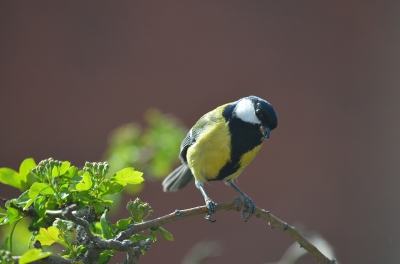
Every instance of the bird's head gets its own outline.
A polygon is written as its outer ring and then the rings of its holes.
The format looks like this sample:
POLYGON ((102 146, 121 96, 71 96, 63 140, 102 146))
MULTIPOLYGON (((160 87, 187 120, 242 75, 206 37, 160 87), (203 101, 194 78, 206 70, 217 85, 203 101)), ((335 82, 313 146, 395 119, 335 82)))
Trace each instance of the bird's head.
POLYGON ((270 131, 276 128, 278 120, 277 115, 274 109, 270 103, 258 97, 254 96, 249 96, 241 99, 237 101, 236 106, 233 111, 233 117, 238 118, 245 122, 253 124, 259 126, 260 131, 264 137, 264 138, 269 139, 270 135, 270 131))

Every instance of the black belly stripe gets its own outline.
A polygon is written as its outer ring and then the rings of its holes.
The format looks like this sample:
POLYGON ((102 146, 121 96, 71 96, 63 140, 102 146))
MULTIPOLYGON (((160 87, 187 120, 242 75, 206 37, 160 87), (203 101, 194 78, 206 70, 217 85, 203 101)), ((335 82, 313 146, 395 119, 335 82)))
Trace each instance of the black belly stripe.
POLYGON ((263 138, 258 125, 247 123, 239 119, 234 118, 229 121, 229 128, 231 135, 231 161, 224 166, 220 171, 218 175, 214 180, 222 180, 227 177, 238 171, 240 167, 240 160, 243 155, 254 148, 262 143, 263 138))

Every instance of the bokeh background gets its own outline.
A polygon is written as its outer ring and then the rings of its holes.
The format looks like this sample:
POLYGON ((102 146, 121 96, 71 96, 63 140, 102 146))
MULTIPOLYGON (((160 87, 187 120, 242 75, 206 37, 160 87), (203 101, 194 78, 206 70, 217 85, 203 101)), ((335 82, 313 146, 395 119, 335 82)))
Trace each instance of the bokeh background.
MULTIPOLYGON (((0 166, 17 169, 23 158, 32 157, 37 161, 50 157, 60 160, 68 160, 77 165, 102 159, 110 131, 127 121, 143 122, 143 113, 153 106, 180 119, 188 128, 204 113, 222 104, 253 94, 270 101, 276 109, 279 117, 279 125, 254 161, 239 178, 239 185, 258 205, 291 224, 301 225, 324 236, 333 245, 340 263, 398 263, 400 256, 400 161, 400 108, 400 1, 372 1, 340 0, 336 1, 51 1, 1 1, 0 7, 0 166)), ((179 263, 192 246, 201 241, 218 241, 223 247, 222 255, 206 263, 263 263, 277 261, 293 240, 281 232, 270 229, 265 223, 255 218, 244 224, 237 212, 217 212, 215 224, 210 224, 200 216, 164 226, 174 235, 174 243, 159 239, 142 259, 140 263, 179 263)), ((192 185, 177 193, 163 194, 160 182, 147 182, 140 197, 151 204, 156 216, 203 204, 202 196, 192 185)), ((237 194, 222 183, 213 183, 205 188, 216 202, 229 201, 237 194)), ((19 193, 0 184, 1 197, 11 198, 19 193)), ((316 263, 312 258, 306 258, 300 263, 316 263)))

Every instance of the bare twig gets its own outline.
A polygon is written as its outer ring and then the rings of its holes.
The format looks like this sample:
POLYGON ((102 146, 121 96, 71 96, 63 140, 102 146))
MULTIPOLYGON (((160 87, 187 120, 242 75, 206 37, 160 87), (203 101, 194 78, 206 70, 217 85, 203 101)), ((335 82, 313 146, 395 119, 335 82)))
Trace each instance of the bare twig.
MULTIPOLYGON (((258 218, 261 218, 267 221, 269 225, 273 229, 278 229, 287 234, 300 244, 299 245, 305 249, 321 264, 334 264, 336 260, 331 260, 320 252, 317 248, 301 235, 294 227, 289 225, 276 217, 267 211, 256 206, 254 215, 258 218)), ((120 233, 117 239, 127 239, 124 237, 129 237, 136 233, 138 233, 147 229, 155 229, 168 223, 187 218, 192 216, 205 214, 209 211, 206 206, 197 207, 183 210, 178 210, 168 215, 164 216, 138 224, 132 226, 126 230, 120 233)), ((241 211, 246 210, 244 202, 237 197, 231 202, 227 202, 216 204, 216 211, 229 210, 234 210, 241 211)))

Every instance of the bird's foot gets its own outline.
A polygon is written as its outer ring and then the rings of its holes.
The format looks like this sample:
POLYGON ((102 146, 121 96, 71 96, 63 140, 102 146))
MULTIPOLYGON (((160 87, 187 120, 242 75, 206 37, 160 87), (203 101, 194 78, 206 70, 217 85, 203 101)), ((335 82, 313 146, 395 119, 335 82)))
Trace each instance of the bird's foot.
POLYGON ((241 211, 241 215, 244 222, 245 222, 253 215, 255 208, 255 206, 252 200, 246 195, 242 197, 245 205, 245 209, 241 211), (247 212, 248 213, 247 218, 245 214, 245 213, 247 212))
POLYGON ((208 212, 205 218, 207 220, 213 223, 217 220, 211 220, 212 214, 213 214, 217 213, 216 212, 216 206, 214 202, 209 198, 205 200, 206 205, 208 209, 208 212))

